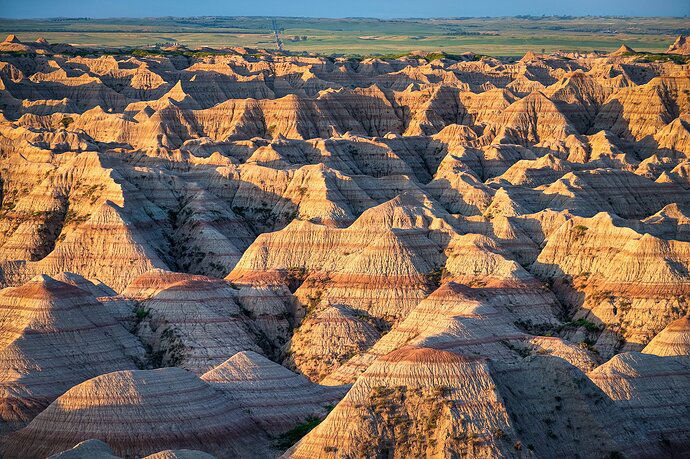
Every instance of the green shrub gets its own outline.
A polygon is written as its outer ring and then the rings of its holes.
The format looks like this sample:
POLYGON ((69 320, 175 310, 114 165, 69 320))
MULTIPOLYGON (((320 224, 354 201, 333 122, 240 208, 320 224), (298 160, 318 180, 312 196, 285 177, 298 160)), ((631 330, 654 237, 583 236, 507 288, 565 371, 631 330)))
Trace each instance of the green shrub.
POLYGON ((294 445, 313 429, 321 423, 322 419, 314 416, 310 416, 305 421, 305 422, 280 435, 275 443, 275 446, 280 449, 287 449, 294 445))
POLYGON ((435 290, 440 286, 444 278, 447 274, 445 267, 438 267, 431 271, 425 275, 426 281, 429 287, 435 290))
POLYGON ((140 322, 149 316, 149 311, 146 309, 142 307, 137 307, 134 311, 137 321, 140 322))
POLYGON ((600 329, 601 328, 592 322, 585 319, 579 319, 573 322, 572 321, 572 325, 579 327, 583 327, 588 331, 593 333, 599 331, 600 329))
POLYGON ((676 64, 681 65, 690 63, 690 56, 676 54, 656 53, 644 52, 628 52, 623 54, 623 56, 633 57, 637 57, 639 62, 672 62, 676 64))
POLYGON ((287 268, 286 282, 288 287, 290 291, 294 293, 304 281, 306 278, 308 273, 305 267, 301 266, 302 267, 291 267, 287 268))

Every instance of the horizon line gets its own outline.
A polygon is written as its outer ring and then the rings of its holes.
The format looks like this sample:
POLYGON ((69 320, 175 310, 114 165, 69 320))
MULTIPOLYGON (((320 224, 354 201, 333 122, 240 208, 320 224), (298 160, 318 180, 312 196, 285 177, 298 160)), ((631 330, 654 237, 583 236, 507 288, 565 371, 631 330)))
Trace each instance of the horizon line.
POLYGON ((151 16, 64 16, 38 17, 8 17, 0 16, 0 20, 51 20, 55 19, 66 20, 136 19, 189 18, 262 18, 309 19, 354 20, 375 20, 384 21, 407 20, 445 20, 485 19, 518 18, 516 19, 541 18, 656 18, 687 18, 689 14, 681 15, 599 15, 594 14, 580 15, 559 14, 545 15, 534 15, 528 14, 487 16, 489 15, 473 16, 408 16, 404 17, 358 16, 331 17, 325 16, 310 16, 306 15, 298 16, 274 15, 195 15, 181 16, 173 15, 151 16))

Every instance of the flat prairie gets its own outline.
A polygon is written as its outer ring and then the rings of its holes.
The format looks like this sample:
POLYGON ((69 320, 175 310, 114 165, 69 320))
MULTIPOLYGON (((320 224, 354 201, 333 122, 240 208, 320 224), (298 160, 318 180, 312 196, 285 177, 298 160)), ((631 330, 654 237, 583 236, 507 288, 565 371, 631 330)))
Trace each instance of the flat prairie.
MULTIPOLYGON (((472 52, 500 56, 522 55, 527 51, 613 51, 623 42, 640 52, 663 52, 676 35, 690 33, 689 19, 682 17, 608 17, 530 16, 525 17, 456 18, 419 19, 415 18, 389 20, 362 18, 327 19, 321 18, 275 18, 280 29, 285 49, 292 51, 359 56, 378 54, 386 55, 415 50, 433 51, 442 50, 448 53, 472 52)), ((243 46, 261 48, 275 47, 271 17, 197 17, 181 18, 163 17, 159 18, 113 18, 109 19, 65 18, 25 20, 0 19, 0 33, 14 33, 29 41, 41 36, 52 42, 64 42, 76 45, 111 46, 141 46, 167 42, 178 42, 192 48, 201 47, 243 46)))

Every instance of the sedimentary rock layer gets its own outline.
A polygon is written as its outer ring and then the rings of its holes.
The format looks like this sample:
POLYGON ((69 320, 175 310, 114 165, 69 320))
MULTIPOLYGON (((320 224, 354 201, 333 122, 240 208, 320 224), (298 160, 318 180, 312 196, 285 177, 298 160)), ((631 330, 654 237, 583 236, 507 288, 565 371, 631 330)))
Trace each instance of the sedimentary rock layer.
POLYGON ((687 371, 690 287, 690 79, 684 36, 664 55, 643 54, 625 45, 613 53, 528 53, 521 59, 419 52, 393 59, 307 56, 239 48, 189 50, 182 45, 137 51, 82 48, 39 40, 27 44, 13 34, 0 44, 0 439, 3 457, 206 457, 401 457, 422 456, 651 457, 685 455, 688 449, 687 371))

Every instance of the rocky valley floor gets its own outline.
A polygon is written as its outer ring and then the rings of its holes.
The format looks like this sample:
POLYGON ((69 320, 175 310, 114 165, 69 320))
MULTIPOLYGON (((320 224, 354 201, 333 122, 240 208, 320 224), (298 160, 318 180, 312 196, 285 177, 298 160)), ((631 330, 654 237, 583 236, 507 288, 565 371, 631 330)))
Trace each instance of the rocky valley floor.
POLYGON ((0 458, 146 457, 151 458, 486 457, 688 457, 690 449, 690 66, 672 57, 688 52, 689 43, 680 38, 663 59, 640 56, 625 46, 611 54, 527 54, 517 62, 477 56, 413 55, 394 60, 299 57, 239 48, 216 53, 160 52, 111 55, 9 37, 0 48, 0 458))

